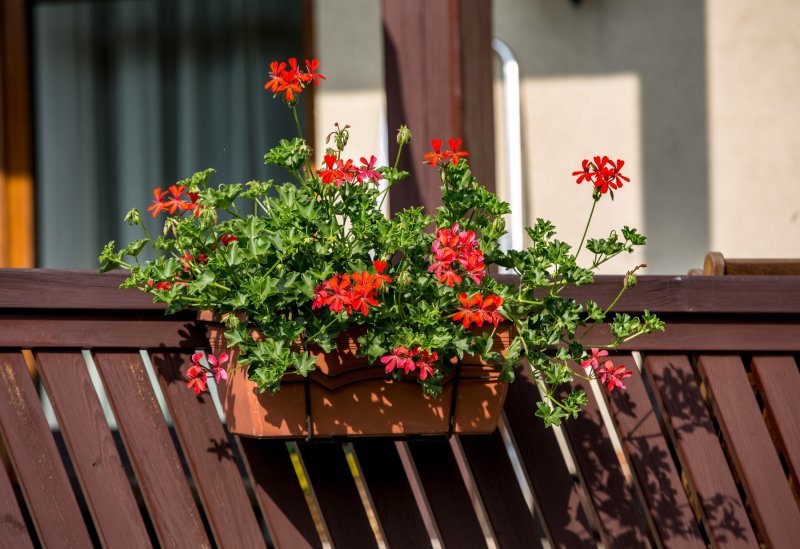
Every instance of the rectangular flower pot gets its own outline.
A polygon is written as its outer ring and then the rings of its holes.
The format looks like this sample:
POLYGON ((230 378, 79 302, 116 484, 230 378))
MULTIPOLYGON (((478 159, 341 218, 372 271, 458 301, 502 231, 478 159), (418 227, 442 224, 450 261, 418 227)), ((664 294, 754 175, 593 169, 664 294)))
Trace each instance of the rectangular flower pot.
MULTIPOLYGON (((491 433, 496 429, 506 395, 507 383, 499 380, 499 370, 467 355, 444 381, 442 394, 434 397, 424 395, 419 384, 412 380, 395 381, 385 373, 382 365, 369 365, 365 358, 355 356, 355 335, 344 333, 339 339, 337 348, 330 353, 317 352, 317 369, 306 378, 291 374, 284 377, 277 393, 260 393, 256 384, 248 379, 242 368, 231 373, 228 381, 220 384, 220 394, 228 428, 233 433, 248 437, 285 439, 383 436, 394 437, 491 433)), ((208 330, 212 352, 217 356, 226 351, 230 356, 231 369, 237 363, 238 348, 228 349, 224 336, 224 325, 209 321, 208 330)), ((502 326, 496 331, 495 350, 502 351, 510 342, 511 330, 502 326)))

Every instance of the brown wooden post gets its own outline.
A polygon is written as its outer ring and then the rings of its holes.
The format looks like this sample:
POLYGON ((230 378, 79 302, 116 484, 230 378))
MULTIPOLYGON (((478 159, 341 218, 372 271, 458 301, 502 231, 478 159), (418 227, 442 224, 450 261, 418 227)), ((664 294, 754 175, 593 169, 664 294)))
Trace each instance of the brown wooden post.
POLYGON ((4 0, 0 5, 0 82, 2 89, 0 102, 0 196, 0 266, 19 267, 32 267, 35 261, 34 244, 33 144, 32 131, 29 29, 30 25, 29 13, 30 5, 26 0, 4 0))
POLYGON ((410 177, 391 190, 391 209, 396 212, 406 207, 424 205, 430 214, 439 203, 439 182, 434 172, 422 165, 422 155, 430 150, 431 139, 462 138, 474 173, 481 183, 493 190, 495 166, 492 85, 492 33, 491 0, 383 0, 384 47, 390 160, 397 154, 395 131, 401 124, 406 124, 414 135, 409 149, 403 153, 399 167, 410 172, 410 177))

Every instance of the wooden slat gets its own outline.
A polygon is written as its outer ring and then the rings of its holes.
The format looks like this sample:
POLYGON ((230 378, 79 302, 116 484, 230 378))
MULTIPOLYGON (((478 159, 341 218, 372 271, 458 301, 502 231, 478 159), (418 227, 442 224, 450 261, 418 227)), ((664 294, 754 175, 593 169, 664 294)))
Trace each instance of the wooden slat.
POLYGON ((260 527, 250 504, 228 435, 222 426, 210 395, 206 394, 195 396, 186 386, 184 371, 191 362, 191 351, 184 351, 179 353, 151 352, 151 361, 156 372, 187 462, 191 471, 209 523, 218 545, 225 547, 257 547, 265 544, 260 527))
MULTIPOLYGON (((614 307, 615 311, 634 313, 647 309, 657 314, 757 314, 761 315, 797 313, 800 309, 800 276, 644 276, 638 277, 637 285, 628 290, 614 307)), ((0 287, 8 290, 0 293, 0 309, 36 309, 132 311, 163 310, 164 304, 153 304, 150 295, 134 290, 120 290, 118 286, 126 276, 120 271, 102 274, 85 270, 43 269, 0 269, 0 287)), ((592 299, 603 305, 609 304, 616 296, 623 284, 623 277, 616 275, 601 275, 593 285, 566 289, 563 294, 581 301, 592 299)), ((511 276, 498 276, 503 282, 514 283, 518 278, 511 276)))
POLYGON ((499 431, 489 435, 459 436, 459 441, 466 457, 473 477, 483 502, 497 542, 500 547, 541 547, 541 539, 546 539, 546 535, 526 504, 499 431))
POLYGON ((74 348, 113 349, 164 348, 170 349, 191 348, 202 348, 208 343, 204 327, 191 321, 154 319, 130 320, 49 318, 23 319, 6 316, 0 318, 0 347, 74 348))
POLYGON ((469 495, 459 471, 458 465, 448 442, 441 440, 409 441, 407 444, 414 461, 415 466, 441 534, 444 547, 486 547, 485 538, 479 522, 471 503, 469 495))
POLYGON ((126 448, 157 534, 162 545, 180 547, 210 547, 199 512, 186 481, 185 475, 140 356, 133 353, 110 353, 103 352, 95 354, 95 362, 111 404, 126 448))
POLYGON ((423 525, 422 511, 418 506, 413 493, 394 442, 386 439, 373 439, 353 441, 354 451, 362 474, 365 481, 386 541, 390 547, 431 547, 431 541, 423 525))
POLYGON ((771 421, 773 422, 784 456, 791 470, 795 486, 800 486, 800 424, 798 420, 800 416, 800 373, 794 359, 790 356, 754 356, 752 363, 752 368, 771 421))
POLYGON ((334 546, 352 548, 377 547, 377 542, 348 465, 341 445, 337 443, 303 443, 298 445, 308 476, 317 498, 334 546))
POLYGON ((93 270, 49 269, 0 269, 0 287, 8 290, 0 293, 0 308, 107 310, 164 310, 165 304, 154 304, 150 295, 134 289, 121 290, 119 287, 126 275, 122 270, 101 274, 93 270), (91 299, 87 299, 87 292, 90 292, 91 299))
POLYGON ((644 369, 653 383, 655 397, 672 437, 691 491, 699 501, 701 514, 709 536, 717 545, 728 547, 753 547, 758 543, 749 521, 745 507, 741 499, 695 377, 691 364, 685 355, 647 355, 644 361, 644 369))
POLYGON ((632 357, 628 355, 613 356, 614 364, 627 366, 632 374, 626 381, 626 390, 615 390, 609 394, 609 406, 614 416, 622 442, 640 486, 652 520, 665 547, 693 547, 702 548, 706 546, 675 465, 671 456, 669 446, 662 433, 657 416, 651 405, 643 380, 632 357))
POLYGON ((0 460, 0 549, 25 549, 33 547, 29 531, 25 522, 19 506, 3 460, 0 460))
POLYGON ((788 485, 742 363, 738 356, 707 356, 699 356, 698 364, 699 370, 709 388, 715 412, 737 473, 743 484, 760 533, 769 547, 800 547, 800 512, 788 485))
MULTIPOLYGON (((742 319, 727 321, 692 319, 673 319, 666 316, 667 331, 641 336, 619 346, 619 351, 661 351, 684 352, 688 350, 703 352, 794 352, 800 350, 800 322, 797 316, 790 319, 760 321, 756 319, 742 319)), ((583 340, 585 346, 607 345, 610 340, 608 326, 599 326, 583 340)))
POLYGON ((46 547, 87 547, 92 544, 51 432, 43 413, 38 396, 21 355, 17 353, 0 353, 0 429, 17 476, 40 541, 46 547))
POLYGON ((259 505, 267 523, 275 547, 281 548, 300 549, 308 547, 321 548, 321 543, 306 501, 292 464, 285 442, 277 440, 264 440, 242 437, 237 437, 242 452, 253 480, 254 488, 259 505))
POLYGON ((634 493, 626 481, 619 460, 599 411, 598 405, 587 382, 580 380, 575 383, 585 390, 589 401, 579 418, 565 423, 565 430, 588 491, 597 511, 603 529, 611 547, 624 547, 643 546, 648 542, 645 530, 639 519, 639 506, 634 493))
POLYGON ((147 547, 150 543, 149 536, 145 527, 98 397, 95 392, 81 353, 37 352, 36 357, 39 371, 56 415, 75 470, 94 521, 98 537, 103 545, 117 547, 147 547))
MULTIPOLYGON (((86 319, 75 317, 70 319, 22 318, 5 315, 0 317, 0 347, 79 348, 111 349, 128 348, 158 348, 175 349, 204 347, 206 341, 205 328, 191 320, 144 319, 138 320, 86 319)), ((741 319, 737 322, 688 320, 666 318, 669 331, 640 337, 620 346, 618 350, 669 351, 683 352, 688 349, 699 351, 792 352, 800 351, 800 322, 796 318, 762 321, 741 319)), ((597 327, 584 342, 588 345, 607 344, 609 340, 607 327, 597 327)))
POLYGON ((516 381, 509 385, 505 411, 519 454, 537 500, 542 503, 541 512, 555 547, 595 547, 593 535, 579 495, 571 477, 552 429, 545 428, 543 422, 533 415, 540 398, 534 383, 526 372, 518 372, 516 381))

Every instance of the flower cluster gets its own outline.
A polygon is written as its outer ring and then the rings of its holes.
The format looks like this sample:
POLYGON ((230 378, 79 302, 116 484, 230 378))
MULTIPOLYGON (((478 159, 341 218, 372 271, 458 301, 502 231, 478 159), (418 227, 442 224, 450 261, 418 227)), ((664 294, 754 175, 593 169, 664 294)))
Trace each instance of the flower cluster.
POLYGON ((372 274, 365 271, 348 274, 336 274, 322 284, 315 288, 313 302, 310 309, 320 309, 324 307, 335 313, 346 311, 349 316, 354 310, 366 316, 369 312, 369 307, 375 307, 379 306, 376 293, 384 283, 389 283, 392 279, 383 273, 387 265, 385 261, 376 260, 372 262, 376 272, 372 274))
POLYGON ((212 353, 207 356, 207 362, 212 367, 208 368, 199 363, 203 357, 203 352, 198 352, 193 354, 191 358, 192 364, 187 371, 187 388, 192 389, 195 394, 199 394, 207 390, 207 378, 212 375, 217 383, 228 379, 228 375, 225 366, 229 359, 229 357, 226 353, 222 353, 219 357, 215 357, 212 353))
POLYGON ((154 200, 147 210, 151 212, 152 217, 156 217, 161 212, 165 212, 171 215, 178 213, 179 215, 186 211, 192 210, 195 216, 199 216, 201 211, 198 201, 199 197, 199 193, 186 192, 186 187, 183 185, 172 185, 166 190, 162 191, 160 187, 153 189, 154 200), (182 198, 185 192, 187 200, 182 198))
POLYGON ((622 168, 625 162, 619 159, 615 162, 606 156, 594 156, 592 162, 585 158, 582 162, 581 170, 572 173, 573 176, 578 176, 576 182, 579 184, 585 181, 593 184, 595 189, 604 195, 611 189, 615 190, 622 187, 624 183, 630 182, 630 179, 621 173, 622 168))
MULTIPOLYGON (((382 209, 390 190, 410 174, 398 168, 402 151, 412 138, 409 128, 399 128, 394 165, 380 165, 376 156, 346 153, 350 126, 337 124, 327 136, 319 165, 299 123, 298 102, 304 91, 322 83, 318 60, 270 62, 265 89, 291 109, 300 135, 281 140, 264 157, 265 163, 286 169, 286 179, 209 185, 212 170, 203 170, 164 189, 156 188, 148 211, 155 217, 164 212, 164 231, 152 238, 136 208, 127 213, 126 222, 142 226, 144 237, 118 250, 112 241, 101 251, 101 271, 125 268, 131 272, 123 285, 147 291, 171 313, 183 309, 205 310, 226 320, 225 336, 245 374, 262 391, 277 391, 286 375, 310 375, 318 361, 310 346, 333 352, 345 332, 359 343, 355 354, 398 380, 404 376, 420 384, 426 395, 436 396, 463 356, 481 357, 482 363, 496 367, 501 379, 513 379, 515 369, 523 360, 546 393, 536 412, 548 426, 577 415, 589 399, 578 387, 566 393, 556 386, 579 377, 599 380, 611 390, 623 387, 631 372, 609 360, 607 351, 584 349, 581 338, 593 325, 608 324, 610 340, 602 349, 611 349, 639 335, 664 328, 659 318, 645 311, 641 317, 609 314, 615 304, 583 303, 561 295, 569 284, 591 284, 598 266, 645 243, 645 237, 627 226, 605 238, 593 238, 588 231, 598 201, 630 181, 622 172, 625 162, 601 155, 583 161, 576 183, 588 182, 594 201, 581 242, 573 248, 557 239, 554 225, 542 218, 526 229, 533 245, 523 250, 504 251, 500 245, 511 206, 479 183, 471 169, 461 139, 435 139, 421 161, 434 168, 441 190, 441 205, 431 212, 416 206, 385 216, 382 209), (516 285, 492 278, 491 264, 517 274, 516 285), (594 255, 584 268, 577 261, 582 249, 594 255), (151 256, 141 253, 146 245, 156 252, 151 256)), ((209 376, 223 381, 235 366, 223 367, 233 357, 208 355, 208 364, 196 353, 186 373, 188 388, 199 394, 206 389, 209 376)), ((625 276, 621 292, 635 284, 634 270, 625 276)))
POLYGON ((485 322, 496 326, 504 319, 497 310, 503 305, 503 298, 496 295, 490 295, 485 297, 480 293, 476 293, 469 297, 465 293, 461 293, 458 297, 460 304, 452 318, 456 322, 460 322, 464 328, 469 328, 472 323, 481 328, 485 322))
POLYGON ((459 151, 463 140, 459 139, 448 139, 449 151, 441 151, 443 141, 440 139, 432 139, 431 144, 433 151, 424 155, 423 157, 426 163, 433 167, 440 165, 444 165, 450 162, 454 165, 458 164, 460 158, 466 158, 470 154, 466 151, 459 151))
POLYGON ((581 365, 585 368, 591 367, 596 377, 600 379, 601 383, 607 383, 607 389, 611 392, 615 388, 625 389, 624 379, 631 376, 632 372, 628 371, 625 366, 615 366, 612 360, 604 360, 601 366, 601 359, 608 356, 608 351, 595 348, 591 348, 591 355, 586 359, 582 361, 581 365))
POLYGON ((295 102, 301 92, 305 89, 308 84, 313 83, 319 87, 321 80, 326 78, 317 72, 319 61, 315 59, 305 61, 305 70, 301 69, 298 65, 296 58, 288 58, 288 67, 286 62, 273 61, 270 65, 269 79, 265 85, 265 89, 271 91, 276 95, 283 93, 286 101, 291 104, 295 102))
POLYGON ((377 185, 382 177, 380 173, 376 171, 376 166, 377 158, 372 154, 368 162, 364 157, 360 157, 361 166, 356 166, 351 159, 345 160, 339 158, 334 154, 326 154, 323 160, 324 166, 316 171, 317 174, 323 184, 334 184, 338 187, 346 183, 354 183, 361 184, 367 181, 371 181, 377 185))
POLYGON ((468 276, 479 286, 485 275, 485 266, 483 252, 478 246, 474 231, 459 231, 459 225, 456 221, 450 229, 445 228, 437 229, 436 237, 431 247, 433 254, 433 262, 427 270, 434 273, 438 282, 451 287, 462 282, 462 276, 455 270, 459 264, 468 276))
POLYGON ((386 373, 391 373, 395 371, 402 371, 406 376, 411 372, 417 371, 420 380, 424 381, 430 376, 434 375, 434 363, 438 360, 438 356, 437 352, 430 352, 417 346, 410 350, 403 346, 398 346, 392 350, 390 355, 383 356, 380 360, 385 366, 386 373))

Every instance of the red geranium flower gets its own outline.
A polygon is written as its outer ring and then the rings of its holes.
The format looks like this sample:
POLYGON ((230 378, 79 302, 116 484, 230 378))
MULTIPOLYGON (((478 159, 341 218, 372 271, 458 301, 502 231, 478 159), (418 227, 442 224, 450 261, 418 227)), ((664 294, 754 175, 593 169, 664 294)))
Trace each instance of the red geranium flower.
POLYGON ((611 360, 607 360, 604 364, 603 368, 597 370, 597 375, 598 374, 602 383, 607 383, 607 390, 612 391, 616 388, 625 389, 624 379, 631 376, 631 372, 627 370, 625 366, 617 366, 616 368, 611 360))
POLYGON ((605 357, 609 354, 607 350, 601 350, 597 348, 591 348, 591 355, 587 360, 583 360, 581 364, 584 369, 591 366, 593 370, 597 371, 600 366, 599 360, 603 357, 605 357))
POLYGON ((381 174, 374 170, 377 159, 374 155, 371 155, 369 163, 364 157, 359 158, 363 165, 357 169, 356 178, 360 184, 367 180, 371 180, 377 184, 381 178, 381 174))
POLYGON ((194 364, 188 368, 186 376, 187 376, 187 388, 193 389, 195 394, 198 395, 207 390, 207 381, 206 370, 197 364, 194 364))
POLYGON ((415 369, 415 365, 410 356, 409 350, 404 346, 400 346, 392 350, 392 354, 382 357, 380 360, 385 366, 386 373, 390 373, 396 369, 400 370, 401 369, 407 374, 415 369))
POLYGON ((440 139, 433 139, 431 142, 433 152, 424 154, 423 157, 430 166, 434 167, 441 161, 445 160, 441 153, 441 148, 443 141, 440 139))
POLYGON ((162 191, 161 191, 160 187, 153 189, 154 198, 154 203, 146 209, 152 212, 152 217, 156 217, 158 213, 166 210, 165 206, 164 199, 169 192, 168 190, 162 191))

